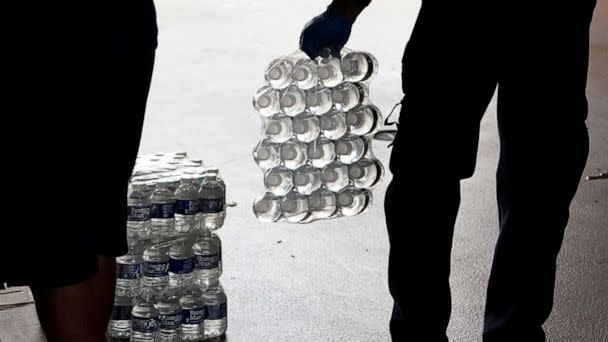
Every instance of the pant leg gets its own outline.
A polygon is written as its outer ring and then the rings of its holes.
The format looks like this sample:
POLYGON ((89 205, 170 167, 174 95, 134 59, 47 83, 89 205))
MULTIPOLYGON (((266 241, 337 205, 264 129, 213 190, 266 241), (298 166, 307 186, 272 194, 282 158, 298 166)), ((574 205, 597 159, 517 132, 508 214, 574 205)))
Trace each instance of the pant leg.
POLYGON ((403 84, 405 95, 398 132, 394 145, 390 166, 393 176, 384 202, 390 243, 389 270, 389 288, 394 300, 394 308, 390 326, 393 341, 447 341, 446 331, 451 311, 451 298, 449 286, 450 259, 453 231, 460 200, 459 180, 472 176, 475 165, 479 132, 479 123, 494 92, 496 84, 491 47, 486 33, 491 29, 486 17, 473 10, 469 2, 465 5, 439 1, 424 1, 411 38, 407 46, 403 63, 403 84))
POLYGON ((545 6, 516 6, 504 9, 504 48, 499 79, 498 116, 501 151, 497 177, 497 188, 500 228, 488 290, 484 330, 484 341, 546 341, 542 326, 552 310, 557 257, 560 250, 569 215, 569 206, 578 186, 588 153, 588 137, 585 122, 587 111, 585 92, 588 57, 589 27, 594 1, 570 2, 557 1, 545 6))

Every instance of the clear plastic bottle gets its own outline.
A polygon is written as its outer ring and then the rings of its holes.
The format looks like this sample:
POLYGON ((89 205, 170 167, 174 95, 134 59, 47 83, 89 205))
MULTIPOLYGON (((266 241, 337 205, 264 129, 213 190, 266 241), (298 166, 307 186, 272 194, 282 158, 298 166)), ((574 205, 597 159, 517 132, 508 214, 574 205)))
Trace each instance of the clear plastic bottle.
POLYGON ((204 301, 202 296, 204 291, 198 286, 194 284, 186 287, 182 296, 179 300, 182 310, 182 314, 181 337, 183 341, 199 341, 204 339, 204 326, 203 326, 206 315, 204 301))
POLYGON ((298 60, 293 68, 292 77, 298 87, 305 90, 310 89, 316 86, 318 82, 318 67, 316 62, 307 58, 303 58, 298 60))
POLYGON ((212 233, 207 229, 202 229, 199 236, 193 246, 195 258, 195 279, 197 283, 204 283, 207 279, 220 276, 219 261, 220 247, 217 242, 217 240, 212 237, 212 233))
POLYGON ((253 153, 254 159, 259 166, 264 169, 270 169, 274 167, 279 166, 281 162, 280 153, 280 144, 274 143, 267 139, 263 139, 256 146, 253 153))
POLYGON ((300 193, 306 195, 310 194, 321 187, 321 174, 320 170, 310 165, 306 165, 299 168, 295 171, 294 180, 296 190, 300 193))
POLYGON ((266 173, 264 182, 267 189, 272 193, 277 196, 283 196, 290 192, 293 187, 293 174, 291 170, 287 168, 283 167, 278 167, 272 169, 266 173))
POLYGON ((153 245, 147 248, 146 248, 143 254, 143 272, 142 283, 144 291, 160 294, 168 284, 169 280, 169 255, 167 247, 160 245, 153 245))
POLYGON ((313 166, 318 168, 322 168, 334 161, 336 156, 335 151, 335 147, 333 141, 326 138, 321 137, 316 140, 308 144, 307 150, 307 154, 313 166))
POLYGON ((352 135, 348 135, 341 139, 336 141, 335 146, 337 155, 339 160, 343 163, 347 164, 351 164, 361 159, 366 152, 367 147, 365 141, 361 138, 357 136, 352 135))
POLYGON ((331 89, 321 86, 317 87, 314 87, 306 92, 305 103, 306 101, 306 106, 309 112, 314 115, 322 115, 329 112, 332 109, 333 103, 331 99, 331 89))
POLYGON ((331 56, 327 58, 318 58, 318 76, 323 85, 329 88, 335 87, 343 81, 343 77, 340 66, 340 60, 337 58, 331 56))
POLYGON ((308 202, 306 196, 295 192, 291 192, 282 198, 281 205, 280 205, 283 217, 289 222, 295 223, 304 221, 308 216, 308 202))
POLYGON ((159 326, 159 312, 155 305, 156 297, 152 292, 144 291, 137 299, 136 304, 133 308, 131 314, 131 331, 130 342, 156 342, 159 326))
POLYGON ((269 192, 266 192, 257 198, 253 205, 253 209, 254 213, 259 220, 263 222, 276 222, 280 217, 281 213, 280 206, 281 198, 269 192))
POLYGON ((265 73, 265 79, 273 88, 278 89, 285 89, 291 84, 292 80, 292 69, 294 64, 293 59, 286 57, 282 58, 273 60, 267 67, 265 73))
POLYGON ((182 309, 180 305, 179 300, 183 293, 184 287, 182 286, 169 286, 162 293, 156 306, 159 312, 159 327, 158 342, 177 342, 181 341, 180 336, 182 320, 182 309))
POLYGON ((378 63, 375 57, 368 53, 360 51, 351 51, 343 55, 340 65, 345 81, 354 82, 363 82, 372 79, 377 73, 378 67, 378 63))
POLYGON ((307 163, 307 156, 306 151, 307 149, 307 145, 294 139, 286 142, 281 146, 281 158, 284 162, 285 167, 294 170, 307 163))
POLYGON ((325 188, 320 188, 311 194, 308 198, 309 208, 311 215, 313 219, 323 219, 328 218, 335 214, 337 206, 335 193, 325 188))
POLYGON ((169 188, 170 183, 164 179, 156 183, 156 187, 150 198, 151 204, 151 238, 155 239, 163 236, 167 236, 173 233, 175 229, 174 209, 176 200, 174 194, 169 188))
POLYGON ((107 330, 107 333, 110 337, 118 339, 126 339, 130 337, 131 323, 131 313, 134 302, 134 293, 117 292, 117 291, 114 298, 114 302, 110 319, 107 330))
POLYGON ((325 137, 333 140, 337 140, 345 135, 347 131, 346 118, 346 114, 342 112, 338 111, 333 111, 328 113, 321 116, 321 129, 324 136, 325 137))
POLYGON ((145 183, 131 183, 127 197, 128 214, 127 221, 127 238, 130 246, 135 244, 139 241, 148 237, 150 230, 150 214, 151 210, 149 194, 147 193, 148 187, 145 183))
POLYGON ((300 114, 294 118, 292 123, 293 131, 296 135, 297 140, 303 142, 307 143, 313 141, 319 136, 320 132, 320 121, 318 117, 313 115, 307 114, 300 114))
POLYGON ((362 85, 355 83, 345 82, 332 89, 332 100, 336 108, 337 109, 346 112, 354 108, 365 100, 367 96, 366 88, 362 85))
POLYGON ((190 177, 183 177, 180 184, 175 194, 176 199, 175 210, 175 230, 180 233, 188 233, 196 228, 196 216, 200 211, 200 203, 198 195, 198 189, 194 180, 190 177))
POLYGON ((349 185, 348 169, 347 165, 337 161, 331 163, 324 168, 321 173, 323 184, 330 190, 334 192, 340 191, 349 185))
POLYGON ((297 87, 296 85, 292 85, 285 90, 281 97, 280 103, 282 111, 287 115, 292 117, 303 112, 306 108, 305 97, 305 92, 297 87))
POLYGON ((271 117, 265 121, 264 126, 264 130, 265 134, 270 141, 276 143, 282 143, 287 141, 291 138, 293 133, 292 126, 292 119, 283 114, 278 114, 271 117))
POLYGON ((218 271, 220 275, 221 275, 223 271, 222 252, 222 242, 219 236, 213 232, 211 234, 211 239, 214 244, 218 246, 218 271))
POLYGON ((222 227, 226 216, 226 187, 218 169, 214 168, 207 175, 198 191, 198 195, 200 202, 200 216, 198 220, 199 224, 206 229, 216 230, 222 227))
POLYGON ((140 289, 141 269, 143 261, 141 244, 138 244, 130 248, 127 254, 116 258, 116 293, 135 293, 140 289))
POLYGON ((265 117, 269 117, 280 112, 280 92, 276 89, 269 86, 265 86, 258 90, 256 94, 253 98, 253 103, 254 107, 259 114, 265 117))
POLYGON ((337 201, 342 214, 345 216, 352 216, 357 215, 363 212, 369 205, 371 201, 371 195, 369 191, 365 189, 361 189, 354 187, 347 187, 339 192, 337 195, 337 201))
POLYGON ((192 248, 192 244, 186 239, 180 239, 171 245, 169 252, 169 285, 174 286, 180 285, 182 284, 193 276, 194 266, 194 254, 192 248))
POLYGON ((354 135, 362 136, 370 133, 376 128, 379 123, 380 113, 378 108, 372 105, 363 105, 355 108, 349 111, 346 116, 346 120, 350 133, 354 135))
POLYGON ((210 339, 224 335, 227 329, 227 297, 218 279, 211 281, 203 295, 206 313, 207 315, 204 324, 205 338, 210 339))
POLYGON ((349 176, 352 180, 354 185, 359 188, 370 188, 377 184, 382 174, 382 170, 380 164, 374 160, 368 159, 362 159, 350 165, 349 166, 349 176))

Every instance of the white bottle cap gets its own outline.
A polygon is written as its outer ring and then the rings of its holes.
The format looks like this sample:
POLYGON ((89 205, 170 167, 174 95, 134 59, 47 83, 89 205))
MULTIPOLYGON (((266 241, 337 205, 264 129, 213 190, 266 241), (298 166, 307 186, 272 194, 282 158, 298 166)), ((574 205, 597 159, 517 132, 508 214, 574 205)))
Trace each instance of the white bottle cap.
POLYGON ((261 108, 265 108, 269 106, 270 106, 271 102, 270 97, 267 95, 262 95, 258 100, 258 104, 261 108))
POLYGON ((281 100, 281 105, 285 107, 291 107, 295 105, 296 101, 296 99, 294 95, 290 94, 285 94, 281 100))
POLYGON ((258 159, 262 160, 266 160, 270 158, 270 153, 266 147, 263 147, 258 149, 257 154, 258 159))
POLYGON ((328 66, 320 66, 318 70, 318 74, 319 78, 323 79, 327 79, 331 77, 332 73, 330 67, 328 66))
POLYGON ((297 69, 294 72, 293 78, 297 81, 301 82, 307 79, 309 75, 308 71, 304 68, 301 67, 297 69))
POLYGON ((282 77, 283 73, 281 69, 277 66, 274 66, 269 70, 268 75, 271 80, 278 80, 282 77))
POLYGON ((273 122, 269 124, 267 128, 267 134, 274 135, 281 133, 282 129, 281 125, 280 124, 276 122, 273 122))

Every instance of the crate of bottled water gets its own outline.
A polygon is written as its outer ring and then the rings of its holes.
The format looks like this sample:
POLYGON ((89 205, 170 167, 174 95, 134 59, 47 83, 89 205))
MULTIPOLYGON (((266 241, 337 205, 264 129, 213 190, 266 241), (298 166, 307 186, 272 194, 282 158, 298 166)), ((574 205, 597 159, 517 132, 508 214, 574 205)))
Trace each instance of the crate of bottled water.
POLYGON ((302 51, 272 61, 265 70, 266 84, 255 93, 252 103, 262 119, 262 137, 253 150, 253 158, 263 171, 265 190, 254 202, 253 210, 258 219, 264 222, 277 222, 307 223, 316 220, 358 215, 366 211, 372 203, 372 188, 383 180, 384 167, 372 152, 372 139, 382 122, 382 115, 379 109, 371 103, 369 95, 370 83, 378 71, 378 62, 370 53, 343 48, 340 58, 329 56, 311 60, 302 51))
POLYGON ((227 298, 219 279, 222 272, 222 242, 215 232, 223 226, 226 210, 226 187, 218 169, 204 166, 202 160, 190 159, 185 152, 142 156, 138 158, 130 183, 127 197, 128 201, 127 238, 129 245, 129 253, 117 258, 117 280, 113 311, 108 328, 108 335, 114 338, 128 338, 132 341, 196 341, 214 338, 225 334, 227 327, 227 298))

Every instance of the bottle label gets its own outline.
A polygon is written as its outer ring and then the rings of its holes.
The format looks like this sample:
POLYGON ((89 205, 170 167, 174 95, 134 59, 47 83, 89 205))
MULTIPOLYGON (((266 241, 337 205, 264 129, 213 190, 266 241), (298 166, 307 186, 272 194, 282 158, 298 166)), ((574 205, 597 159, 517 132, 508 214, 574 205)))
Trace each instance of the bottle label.
POLYGON ((223 211, 224 209, 225 199, 223 198, 211 199, 206 198, 202 198, 200 201, 200 209, 202 213, 218 213, 223 211))
POLYGON ((150 318, 137 318, 133 317, 132 316, 131 321, 132 330, 136 332, 145 333, 153 333, 157 331, 158 329, 158 323, 156 319, 150 318))
POLYGON ((227 303, 223 303, 221 304, 212 305, 208 305, 206 306, 207 318, 209 320, 219 320, 227 317, 227 303))
POLYGON ((176 214, 185 215, 195 215, 200 212, 200 201, 196 200, 177 200, 175 204, 175 212, 176 214))
POLYGON ((214 269, 218 267, 218 254, 213 254, 211 255, 196 255, 195 268, 198 269, 214 269))
POLYGON ((131 318, 131 314, 132 306, 130 306, 114 305, 112 310, 111 319, 112 320, 130 320, 131 318))
POLYGON ((166 276, 168 275, 169 265, 169 261, 165 261, 167 262, 144 262, 144 275, 148 277, 159 277, 166 276))
POLYGON ((127 220, 130 221, 147 221, 150 219, 150 215, 151 207, 149 206, 128 206, 128 216, 127 220))
POLYGON ((169 271, 172 273, 178 274, 182 274, 191 273, 193 270, 193 258, 183 259, 175 259, 171 258, 169 262, 169 271))
POLYGON ((182 324, 199 324, 203 323, 204 320, 206 315, 205 314, 206 312, 204 306, 203 308, 195 309, 183 309, 182 314, 182 324))
POLYGON ((181 312, 177 314, 162 314, 159 316, 160 324, 160 329, 176 330, 180 329, 182 322, 182 314, 181 312))
POLYGON ((120 279, 138 279, 140 275, 141 264, 117 264, 117 278, 120 279))
POLYGON ((152 204, 151 207, 151 218, 154 219, 169 219, 174 218, 174 204, 172 203, 165 203, 163 204, 152 204))

